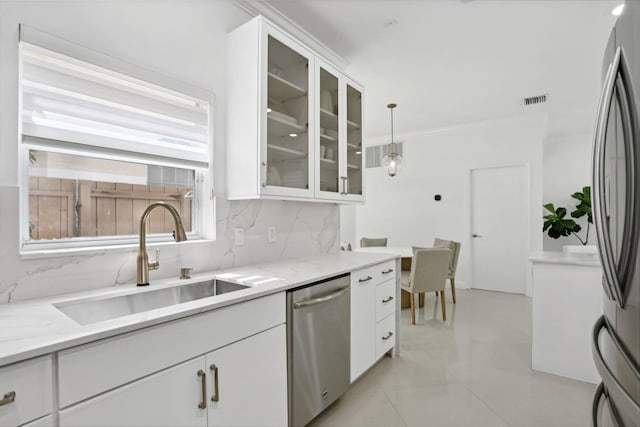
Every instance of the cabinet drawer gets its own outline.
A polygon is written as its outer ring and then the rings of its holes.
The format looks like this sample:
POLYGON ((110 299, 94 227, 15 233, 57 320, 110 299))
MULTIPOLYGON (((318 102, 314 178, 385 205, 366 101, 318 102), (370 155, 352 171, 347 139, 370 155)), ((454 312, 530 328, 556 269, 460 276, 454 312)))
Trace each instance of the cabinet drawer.
POLYGON ((396 302, 396 284, 395 280, 389 280, 376 286, 376 322, 377 322, 395 312, 396 302))
POLYGON ((387 280, 395 278, 395 274, 396 264, 395 260, 392 260, 352 272, 351 275, 351 285, 360 285, 369 284, 374 286, 387 280))
POLYGON ((6 403, 0 406, 0 426, 6 426, 19 425, 44 416, 52 412, 52 363, 50 355, 17 363, 0 368, 0 399, 7 398, 6 403), (10 396, 14 396, 11 403, 10 396))
POLYGON ((285 297, 284 292, 213 310, 193 316, 87 344, 59 352, 58 362, 59 370, 60 407, 64 408, 74 403, 189 359, 203 354, 285 322, 285 297))
POLYGON ((376 326, 376 354, 375 358, 376 360, 383 356, 385 353, 393 347, 396 341, 395 336, 395 314, 391 314, 377 323, 376 326))

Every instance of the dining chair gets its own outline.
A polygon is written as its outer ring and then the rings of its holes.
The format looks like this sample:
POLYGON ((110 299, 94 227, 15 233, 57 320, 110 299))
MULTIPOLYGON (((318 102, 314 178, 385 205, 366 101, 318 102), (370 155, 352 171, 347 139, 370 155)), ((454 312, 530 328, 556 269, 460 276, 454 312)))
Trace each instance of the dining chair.
POLYGON ((438 238, 434 238, 433 248, 446 248, 451 250, 451 258, 449 263, 448 270, 447 278, 449 279, 452 293, 453 303, 456 304, 455 277, 461 244, 461 243, 450 240, 446 240, 438 238))
POLYGON ((444 248, 415 248, 412 263, 411 270, 408 275, 402 275, 401 284, 401 289, 410 293, 410 304, 412 315, 412 324, 415 324, 415 293, 419 294, 427 292, 439 292, 440 296, 443 321, 446 321, 445 294, 445 289, 448 267, 451 254, 451 250, 444 248))
POLYGON ((386 247, 387 245, 388 238, 369 238, 363 237, 360 241, 360 246, 363 247, 386 247))

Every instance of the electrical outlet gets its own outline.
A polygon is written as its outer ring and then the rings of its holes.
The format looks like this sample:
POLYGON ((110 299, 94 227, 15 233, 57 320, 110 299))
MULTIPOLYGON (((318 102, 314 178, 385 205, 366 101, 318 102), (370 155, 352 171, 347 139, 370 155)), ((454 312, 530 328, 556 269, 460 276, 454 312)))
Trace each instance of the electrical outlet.
POLYGON ((268 243, 274 243, 277 241, 276 228, 275 226, 270 226, 272 227, 268 227, 268 243))
POLYGON ((234 232, 235 236, 235 245, 238 246, 243 246, 244 244, 244 229, 242 228, 235 228, 234 232))

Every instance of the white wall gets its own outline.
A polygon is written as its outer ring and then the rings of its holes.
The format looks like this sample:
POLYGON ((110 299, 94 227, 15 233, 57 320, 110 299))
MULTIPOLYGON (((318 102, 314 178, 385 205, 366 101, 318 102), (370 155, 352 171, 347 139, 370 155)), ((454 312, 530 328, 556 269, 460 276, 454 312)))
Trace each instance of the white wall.
POLYGON ((355 248, 357 243, 356 238, 356 211, 357 205, 341 205, 339 209, 340 211, 340 239, 342 243, 349 243, 355 248))
MULTIPOLYGON (((530 172, 530 211, 531 221, 528 251, 541 251, 542 245, 540 206, 542 202, 542 150, 547 120, 546 115, 537 114, 506 119, 468 124, 450 128, 400 135, 396 139, 404 142, 405 165, 395 178, 388 177, 382 168, 367 169, 367 204, 356 207, 356 236, 357 242, 363 236, 376 237, 388 236, 388 246, 403 246, 408 245, 431 246, 435 237, 460 241, 462 245, 456 281, 463 288, 468 282, 468 270, 470 239, 469 221, 470 169, 512 164, 528 164, 530 172), (434 194, 442 194, 442 202, 434 201, 434 194)), ((374 146, 386 140, 372 140, 367 143, 374 146)))
MULTIPOLYGON (((591 185, 591 161, 593 137, 592 133, 579 134, 560 136, 550 136, 545 140, 543 154, 543 204, 553 203, 555 207, 562 206, 568 210, 567 218, 578 202, 569 196, 577 191, 581 191, 583 187, 591 185)), ((543 246, 545 251, 561 251, 563 245, 580 245, 579 241, 574 236, 552 239, 544 232, 543 246)), ((586 217, 575 220, 584 228, 580 234, 583 240, 586 236, 586 217)), ((589 244, 595 244, 596 240, 594 228, 591 224, 589 236, 589 244)), ((540 212, 547 212, 542 208, 540 212)))
POLYGON ((18 23, 22 23, 134 64, 152 69, 215 93, 214 118, 214 184, 217 197, 217 241, 213 243, 168 244, 162 248, 160 270, 151 272, 151 278, 177 276, 179 266, 190 266, 199 271, 289 257, 311 255, 337 250, 339 241, 339 213, 336 205, 330 204, 268 201, 228 202, 224 196, 226 184, 225 143, 226 33, 251 18, 229 1, 131 0, 91 1, 87 0, 12 1, 0 0, 0 153, 0 302, 14 301, 72 291, 131 283, 135 278, 135 249, 104 250, 83 254, 33 259, 19 256, 18 186, 20 181, 18 167, 18 23), (244 227, 246 244, 242 248, 231 245, 234 227, 244 227), (275 224, 278 232, 278 243, 266 244, 266 227, 275 224))

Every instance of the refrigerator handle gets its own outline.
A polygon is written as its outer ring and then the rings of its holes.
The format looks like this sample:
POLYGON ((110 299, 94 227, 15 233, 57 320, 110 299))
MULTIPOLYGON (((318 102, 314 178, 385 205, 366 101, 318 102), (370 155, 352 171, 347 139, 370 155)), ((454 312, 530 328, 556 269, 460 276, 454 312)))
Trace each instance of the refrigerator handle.
MULTIPOLYGON (((625 363, 629 364, 628 356, 614 333, 610 330, 604 315, 597 320, 592 332, 592 353, 596 367, 603 381, 609 388, 613 387, 614 394, 618 399, 617 404, 624 408, 624 412, 630 415, 631 419, 640 419, 640 407, 634 399, 625 389, 606 364, 600 348, 599 339, 600 332, 603 328, 608 332, 611 339, 618 352, 623 356, 625 363)), ((619 425, 623 425, 620 421, 619 411, 613 401, 609 399, 609 406, 612 417, 619 425)), ((636 379, 640 378, 640 374, 633 364, 629 365, 635 375, 636 379)), ((610 391, 605 389, 605 395, 608 397, 610 391)))
MULTIPOLYGON (((638 121, 638 112, 635 100, 632 75, 623 48, 620 48, 620 66, 619 71, 621 79, 617 79, 617 89, 620 94, 621 115, 624 135, 625 166, 626 170, 625 183, 625 204, 623 237, 625 236, 622 244, 620 256, 620 281, 625 284, 629 283, 633 276, 638 249, 637 246, 639 226, 637 216, 640 211, 637 194, 638 184, 638 159, 637 146, 640 141, 640 131, 638 121)), ((629 286, 619 289, 620 296, 619 305, 623 309, 628 295, 629 286)))
POLYGON ((600 404, 603 397, 609 408, 611 424, 615 427, 622 427, 621 421, 617 411, 610 402, 603 382, 600 382, 595 392, 592 405, 592 427, 598 427, 599 424, 598 421, 600 410, 600 404))
POLYGON ((592 180, 594 213, 593 218, 599 249, 598 253, 600 258, 605 278, 603 282, 605 292, 609 299, 618 299, 619 295, 613 295, 611 286, 617 278, 615 271, 612 271, 613 258, 611 254, 611 247, 608 232, 608 226, 605 220, 604 199, 605 181, 603 167, 606 131, 610 108, 613 98, 614 85, 620 60, 621 51, 619 47, 613 60, 608 69, 598 107, 593 153, 592 180))

